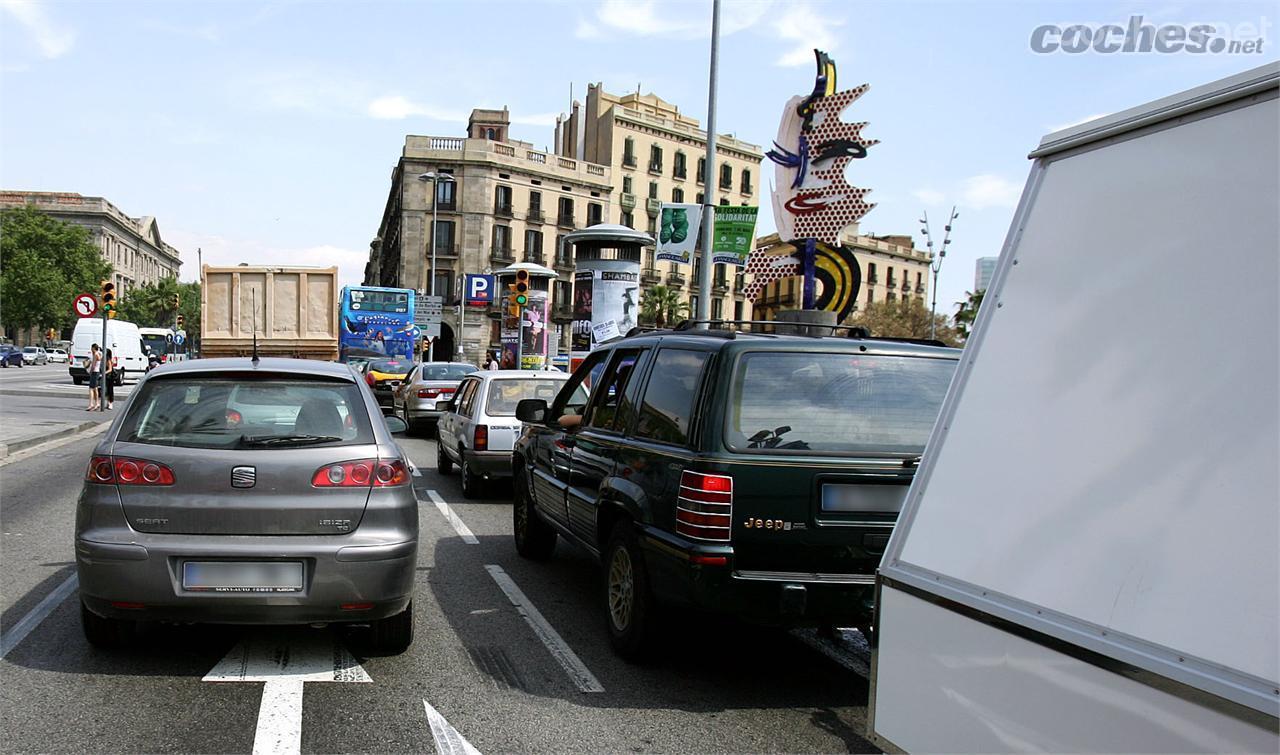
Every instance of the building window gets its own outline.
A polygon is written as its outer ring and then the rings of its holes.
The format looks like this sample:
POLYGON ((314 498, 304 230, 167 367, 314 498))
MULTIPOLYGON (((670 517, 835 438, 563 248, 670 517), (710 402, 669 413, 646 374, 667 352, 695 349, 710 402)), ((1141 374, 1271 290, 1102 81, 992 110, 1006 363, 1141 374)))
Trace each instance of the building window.
POLYGON ((494 140, 495 136, 495 130, 489 127, 486 131, 486 139, 490 140, 494 140))
POLYGON ((720 201, 720 206, 728 206, 730 203, 728 199, 723 197, 720 201))
POLYGON ((505 217, 511 217, 512 213, 512 188, 508 186, 497 186, 495 193, 495 199, 494 214, 505 217))
POLYGON ((672 201, 675 203, 684 203, 684 194, 683 189, 677 187, 672 190, 672 201))
POLYGON ((442 296, 446 305, 454 303, 455 298, 453 285, 454 275, 452 271, 437 269, 435 276, 435 285, 434 290, 436 295, 442 296))
POLYGON ((652 199, 658 199, 658 194, 659 186, 657 182, 651 181, 649 184, 649 191, 648 196, 652 199))
POLYGON ((630 167, 634 168, 636 165, 636 160, 634 152, 634 139, 631 137, 626 137, 624 141, 623 162, 624 167, 630 167))
POLYGON ((752 193, 751 177, 751 173, 749 169, 745 168, 741 172, 741 185, 740 189, 742 193, 747 194, 752 193))
POLYGON ((572 281, 555 280, 554 285, 554 298, 553 306, 558 309, 569 309, 572 305, 572 281))
POLYGON ((923 293, 923 280, 921 272, 916 272, 916 293, 923 293))
POLYGON ((648 168, 650 172, 661 173, 663 162, 663 152, 660 146, 655 145, 651 145, 650 156, 650 160, 648 168))
POLYGON ((623 184, 622 193, 628 194, 633 193, 633 184, 632 177, 628 176, 623 176, 623 184))
POLYGON ((723 307, 723 300, 720 298, 712 298, 711 315, 711 319, 722 319, 723 307))
POLYGON ((511 230, 509 226, 501 225, 494 225, 493 230, 493 252, 500 254, 506 254, 510 252, 511 248, 511 230))
POLYGON ((893 288, 896 284, 894 274, 894 267, 888 267, 887 270, 886 284, 889 288, 893 288))
POLYGON ((574 225, 574 202, 572 198, 566 197, 560 197, 558 205, 558 215, 557 224, 562 226, 571 227, 574 225))
POLYGON ((529 201, 529 211, 531 215, 541 215, 541 192, 534 191, 530 192, 529 201))
POLYGON ((657 222, 655 217, 650 216, 648 220, 647 227, 647 232, 651 235, 655 235, 657 232, 657 222))
POLYGON ((435 222, 434 229, 434 237, 435 251, 438 253, 452 253, 454 241, 454 233, 455 225, 454 221, 442 221, 435 222))
POLYGON ((587 225, 594 225, 602 223, 602 204, 592 202, 588 204, 587 217, 587 225))
POLYGON ((877 268, 875 263, 868 263, 867 268, 867 283, 870 285, 874 285, 878 282, 877 273, 877 268))
POLYGON ((886 294, 886 302, 894 302, 897 298, 895 292, 891 291, 886 294))
POLYGON ((720 174, 720 188, 728 190, 732 188, 732 167, 726 163, 721 165, 720 174))
POLYGON ((542 254, 543 244, 543 235, 541 231, 531 230, 526 230, 525 235, 525 254, 527 259, 531 257, 540 258, 542 254))
POLYGON ((678 179, 682 179, 686 177, 687 171, 687 159, 685 153, 681 151, 676 151, 673 162, 673 176, 678 179))
POLYGON ((868 286, 867 291, 866 302, 869 307, 875 302, 874 288, 868 286))
POLYGON ((630 228, 634 228, 634 220, 632 212, 625 211, 621 213, 620 220, 620 224, 630 228))
POLYGON ((438 209, 445 210, 451 210, 456 209, 456 181, 435 181, 435 195, 438 209))
POLYGON ((698 158, 697 181, 700 184, 704 184, 706 180, 706 158, 698 158))
POLYGON ((556 262, 562 264, 572 264, 572 255, 569 249, 567 249, 564 243, 564 234, 557 234, 556 239, 556 262))
POLYGON ((734 319, 740 321, 744 319, 744 301, 735 301, 734 306, 734 319))
POLYGON ((700 205, 704 203, 704 193, 700 192, 696 194, 696 203, 700 205))

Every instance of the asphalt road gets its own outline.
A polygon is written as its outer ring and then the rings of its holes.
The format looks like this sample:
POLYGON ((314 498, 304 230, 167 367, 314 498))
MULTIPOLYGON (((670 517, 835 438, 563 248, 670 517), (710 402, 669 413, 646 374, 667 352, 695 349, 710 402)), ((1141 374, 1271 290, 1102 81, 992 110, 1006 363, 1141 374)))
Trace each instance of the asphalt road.
POLYGON ((422 541, 418 566, 415 644, 401 657, 362 657, 351 635, 335 629, 162 626, 149 629, 137 647, 117 652, 95 651, 82 638, 74 580, 72 537, 74 505, 94 437, 78 439, 32 457, 1 464, 0 649, 0 748, 5 752, 250 752, 274 731, 290 727, 291 704, 299 705, 303 752, 468 752, 467 745, 481 752, 875 752, 865 740, 866 658, 854 633, 836 642, 725 621, 702 623, 682 617, 669 627, 665 653, 651 665, 633 666, 613 656, 606 638, 598 572, 586 556, 561 543, 549 563, 526 562, 513 551, 509 489, 494 488, 491 499, 466 502, 456 477, 436 474, 433 441, 407 438, 402 444, 420 469, 413 481, 420 503, 422 541), (301 701, 282 693, 282 681, 254 677, 259 657, 292 659, 294 669, 314 661, 321 672, 298 684, 301 701), (235 674, 247 681, 204 681, 215 668, 235 674))
POLYGON ((122 400, 129 395, 135 384, 132 380, 115 388, 116 410, 101 412, 88 412, 88 385, 75 386, 69 376, 67 365, 62 363, 50 363, 45 365, 29 365, 22 368, 12 367, 0 370, 0 444, 17 447, 57 432, 75 430, 87 423, 110 421, 123 405, 122 400))

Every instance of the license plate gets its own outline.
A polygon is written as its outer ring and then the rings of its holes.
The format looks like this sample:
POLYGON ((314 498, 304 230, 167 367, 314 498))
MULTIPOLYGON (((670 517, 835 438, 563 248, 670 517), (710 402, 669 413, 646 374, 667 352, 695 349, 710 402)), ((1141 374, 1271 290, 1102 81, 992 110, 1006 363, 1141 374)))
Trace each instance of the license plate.
POLYGON ((904 485, 848 484, 823 484, 821 491, 821 508, 823 512, 894 513, 900 512, 909 486, 904 485))
POLYGON ((303 564, 299 562, 195 562, 189 561, 184 563, 183 578, 183 589, 189 591, 240 593, 264 593, 301 592, 303 585, 303 564))

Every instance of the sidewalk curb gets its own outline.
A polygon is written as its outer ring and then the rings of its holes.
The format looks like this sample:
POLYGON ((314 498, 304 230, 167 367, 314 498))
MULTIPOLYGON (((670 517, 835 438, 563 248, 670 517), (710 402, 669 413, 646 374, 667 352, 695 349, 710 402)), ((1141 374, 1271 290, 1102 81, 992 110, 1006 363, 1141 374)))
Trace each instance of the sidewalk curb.
POLYGON ((36 446, 50 441, 80 433, 100 426, 104 427, 109 424, 111 419, 104 422, 96 421, 87 421, 77 425, 30 438, 23 439, 9 443, 0 443, 0 459, 7 458, 10 454, 36 446))

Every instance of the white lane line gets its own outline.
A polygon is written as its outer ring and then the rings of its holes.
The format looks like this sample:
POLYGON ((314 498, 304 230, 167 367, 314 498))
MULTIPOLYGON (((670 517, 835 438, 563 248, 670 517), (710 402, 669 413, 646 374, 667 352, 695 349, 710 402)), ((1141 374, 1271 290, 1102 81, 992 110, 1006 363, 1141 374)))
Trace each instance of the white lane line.
POLYGON ((436 747, 437 752, 441 755, 480 755, 479 751, 473 746, 455 729, 448 722, 436 709, 423 699, 424 706, 426 715, 436 747))
POLYGON ((586 693, 604 693, 603 686, 502 568, 498 565, 488 564, 485 568, 515 607, 518 613, 524 618, 580 691, 586 693))
POLYGON ((77 574, 73 574, 46 596, 27 614, 12 627, 0 640, 0 658, 6 657, 7 653, 21 643, 29 633, 33 630, 78 587, 78 578, 77 574))
POLYGON ((457 514, 443 499, 435 490, 428 490, 428 494, 440 512, 452 526, 464 542, 468 544, 478 544, 478 540, 467 526, 457 514))
POLYGON ((281 678, 268 681, 264 684, 254 740, 253 755, 290 755, 301 751, 303 693, 304 681, 299 678, 281 678))

